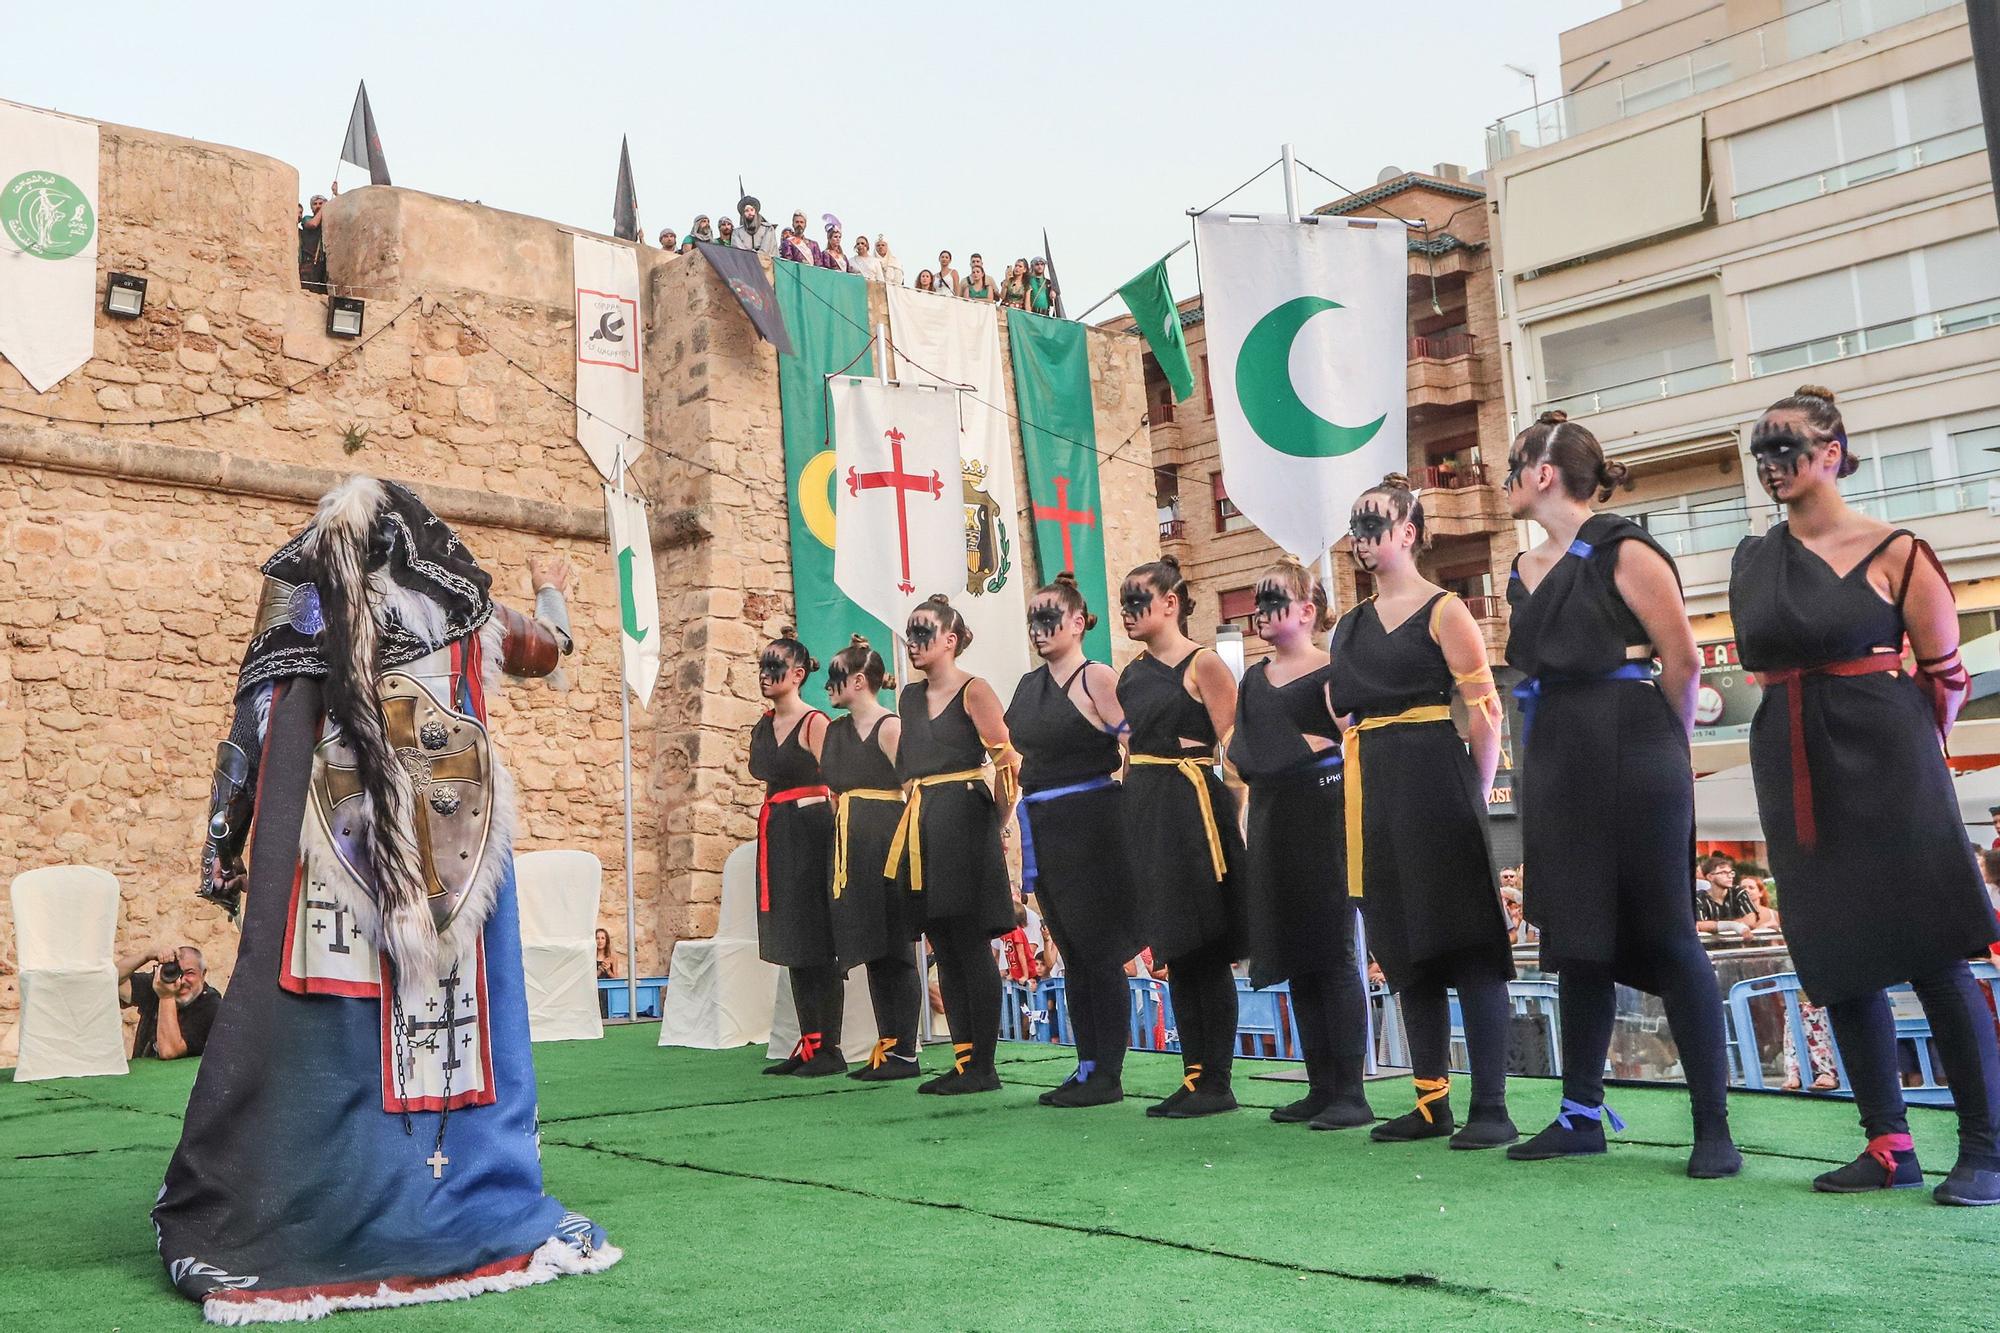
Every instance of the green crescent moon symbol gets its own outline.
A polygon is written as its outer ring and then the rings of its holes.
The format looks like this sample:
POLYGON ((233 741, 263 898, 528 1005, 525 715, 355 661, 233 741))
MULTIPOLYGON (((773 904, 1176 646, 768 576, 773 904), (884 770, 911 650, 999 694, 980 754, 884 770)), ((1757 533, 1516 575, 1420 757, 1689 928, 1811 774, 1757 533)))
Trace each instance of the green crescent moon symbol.
POLYGON ((634 565, 637 552, 628 545, 620 551, 617 561, 618 566, 622 629, 624 633, 636 643, 642 643, 650 631, 640 623, 634 583, 634 565))
POLYGON ((1239 402, 1250 426, 1263 441, 1276 451, 1299 458, 1332 458, 1351 453, 1372 440, 1386 419, 1386 414, 1363 426, 1344 426, 1317 415, 1299 399, 1289 371, 1290 351, 1301 328, 1312 318, 1324 312, 1343 308, 1339 303, 1317 296, 1300 296, 1278 306, 1258 321, 1239 349, 1235 377, 1239 402))

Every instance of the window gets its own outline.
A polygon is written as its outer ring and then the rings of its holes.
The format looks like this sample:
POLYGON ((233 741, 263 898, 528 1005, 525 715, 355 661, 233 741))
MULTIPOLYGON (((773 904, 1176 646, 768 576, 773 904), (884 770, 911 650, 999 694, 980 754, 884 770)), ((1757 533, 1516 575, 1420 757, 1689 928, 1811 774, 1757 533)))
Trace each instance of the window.
POLYGON ((1741 489, 1732 486, 1639 502, 1628 515, 1648 530, 1670 554, 1681 556, 1733 548, 1749 531, 1747 502, 1741 489))
POLYGON ((1236 625, 1248 637, 1252 633, 1250 624, 1255 608, 1255 587, 1246 587, 1221 592, 1218 601, 1218 622, 1236 625))
POLYGON ((1620 303, 1538 331, 1537 343, 1543 379, 1540 401, 1546 405, 1561 405, 1576 416, 1726 382, 1731 372, 1718 345, 1715 313, 1716 289, 1710 285, 1654 299, 1620 303))
POLYGON ((2000 454, 2000 426, 1988 426, 1958 432, 1950 436, 1955 464, 1955 476, 1960 479, 1958 501, 1953 507, 1959 509, 1987 507, 1991 495, 2000 495, 2000 454))
POLYGON ((1930 515, 1986 509, 1990 498, 2000 493, 2000 413, 1990 410, 1956 418, 1907 423, 1854 436, 1850 444, 1859 464, 1855 472, 1840 482, 1840 490, 1856 507, 1881 520, 1896 522, 1930 515))
POLYGON ((2000 323, 2000 231, 1984 232, 1746 293, 1752 375, 1786 372, 1832 360, 2000 323))
POLYGON ((1255 526, 1236 507, 1228 498, 1224 485, 1222 472, 1211 473, 1215 529, 1219 535, 1249 530, 1255 526))

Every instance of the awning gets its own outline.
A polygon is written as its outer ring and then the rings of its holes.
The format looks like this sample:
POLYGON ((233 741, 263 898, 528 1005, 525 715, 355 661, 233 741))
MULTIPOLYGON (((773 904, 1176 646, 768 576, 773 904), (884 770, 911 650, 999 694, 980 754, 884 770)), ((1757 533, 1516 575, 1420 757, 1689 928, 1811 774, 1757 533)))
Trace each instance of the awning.
MULTIPOLYGON (((1764 838, 1750 766, 1746 764, 1702 777, 1695 782, 1696 838, 1702 841, 1761 842, 1764 838)), ((1960 775, 1953 780, 1961 815, 1971 838, 1981 847, 1991 844, 1991 808, 2000 805, 2000 765, 1960 775)))
POLYGON ((1707 214, 1703 122, 1698 115, 1603 145, 1505 179, 1502 201, 1503 259, 1507 270, 1517 274, 1600 253, 1703 222, 1707 214))

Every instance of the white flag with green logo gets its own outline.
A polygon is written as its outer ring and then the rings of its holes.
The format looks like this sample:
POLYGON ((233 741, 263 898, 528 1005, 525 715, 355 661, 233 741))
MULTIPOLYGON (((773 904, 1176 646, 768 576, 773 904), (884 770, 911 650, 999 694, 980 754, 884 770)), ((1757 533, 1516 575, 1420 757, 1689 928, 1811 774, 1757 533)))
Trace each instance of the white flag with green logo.
POLYGON ((604 486, 611 551, 617 578, 620 632, 624 681, 642 708, 647 706, 661 667, 659 608, 645 502, 635 495, 621 495, 612 485, 604 486))
POLYGON ((0 102, 0 353, 37 392, 47 392, 92 356, 97 300, 99 130, 96 123, 0 102))
POLYGON ((1399 221, 1322 217, 1294 223, 1281 216, 1246 218, 1206 214, 1196 219, 1209 372, 1226 493, 1230 501, 1277 544, 1310 563, 1346 533, 1352 501, 1386 474, 1407 471, 1406 374, 1407 232, 1399 221))

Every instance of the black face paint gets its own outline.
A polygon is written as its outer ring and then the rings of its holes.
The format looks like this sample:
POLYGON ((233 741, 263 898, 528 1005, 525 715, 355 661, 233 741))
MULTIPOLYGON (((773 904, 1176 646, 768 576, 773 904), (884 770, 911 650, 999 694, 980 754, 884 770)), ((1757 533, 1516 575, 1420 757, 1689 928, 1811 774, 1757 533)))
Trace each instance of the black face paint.
POLYGON ((1517 455, 1509 458, 1509 465, 1503 481, 1503 490, 1511 490, 1520 483, 1522 475, 1529 464, 1524 455, 1517 455))
POLYGON ((1380 511, 1365 509, 1356 511, 1350 517, 1349 533, 1356 542, 1377 543, 1394 527, 1395 520, 1380 511))
POLYGON ((938 636, 938 628, 932 621, 912 619, 907 623, 905 637, 912 652, 920 652, 928 650, 938 636))
POLYGON ((852 673, 839 665, 829 665, 826 675, 826 688, 829 695, 837 694, 844 689, 852 673))
POLYGON ((1275 620, 1287 614, 1296 601, 1284 588, 1275 585, 1261 585, 1255 590, 1254 615, 1261 620, 1275 620))
POLYGON ((1788 425, 1773 423, 1760 423, 1753 433, 1750 451, 1761 483, 1767 492, 1775 493, 1779 481, 1796 479, 1809 460, 1813 445, 1807 437, 1788 425))
POLYGON ((758 673, 760 682, 773 685, 783 682, 794 666, 788 655, 779 651, 774 650, 766 652, 760 656, 758 673))
POLYGON ((1031 636, 1039 638, 1051 638, 1060 631, 1065 615, 1061 607, 1053 605, 1037 605, 1030 608, 1026 619, 1031 636))
POLYGON ((1126 585, 1120 592, 1120 608, 1123 615, 1136 620, 1148 613, 1155 599, 1154 589, 1143 585, 1126 585))

